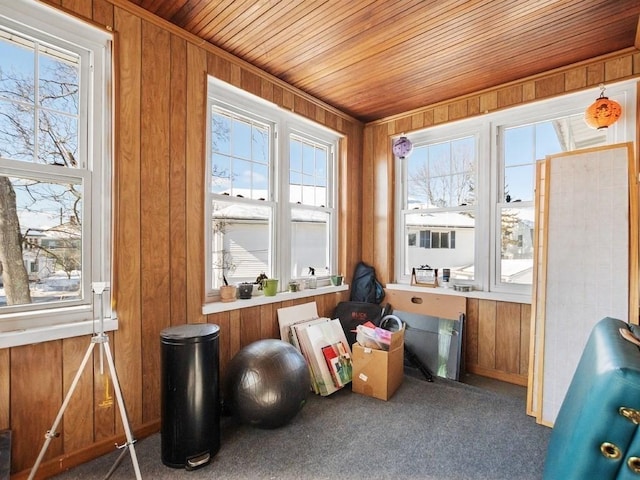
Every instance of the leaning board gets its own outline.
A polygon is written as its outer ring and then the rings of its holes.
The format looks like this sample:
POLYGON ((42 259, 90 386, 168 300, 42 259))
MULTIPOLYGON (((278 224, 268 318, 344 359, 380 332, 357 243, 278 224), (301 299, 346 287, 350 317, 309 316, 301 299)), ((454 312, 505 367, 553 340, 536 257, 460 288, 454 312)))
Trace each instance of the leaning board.
POLYGON ((539 162, 536 195, 536 219, 533 298, 532 303, 532 355, 527 410, 541 423, 552 427, 592 327, 603 317, 612 317, 637 324, 638 299, 637 288, 637 178, 632 144, 628 143, 551 155, 539 162))

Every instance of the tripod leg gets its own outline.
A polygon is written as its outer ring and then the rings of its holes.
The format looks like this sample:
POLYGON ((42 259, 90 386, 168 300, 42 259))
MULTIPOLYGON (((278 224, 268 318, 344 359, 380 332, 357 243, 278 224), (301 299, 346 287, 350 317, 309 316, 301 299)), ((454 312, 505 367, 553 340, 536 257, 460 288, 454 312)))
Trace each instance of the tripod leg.
POLYGON ((125 444, 122 448, 121 452, 109 471, 105 476, 103 480, 108 480, 111 476, 117 469, 121 463, 128 450, 128 445, 125 444))
POLYGON ((125 430, 127 445, 131 455, 133 465, 137 480, 142 480, 134 444, 135 442, 132 436, 123 399, 112 356, 108 341, 104 341, 104 350, 106 354, 107 360, 111 375, 113 385, 121 415, 123 426, 125 430))
POLYGON ((56 430, 62 418, 70 400, 89 359, 95 344, 91 343, 85 355, 68 392, 50 430, 45 434, 45 442, 30 473, 28 480, 33 480, 36 473, 49 445, 53 437, 57 436, 56 430))

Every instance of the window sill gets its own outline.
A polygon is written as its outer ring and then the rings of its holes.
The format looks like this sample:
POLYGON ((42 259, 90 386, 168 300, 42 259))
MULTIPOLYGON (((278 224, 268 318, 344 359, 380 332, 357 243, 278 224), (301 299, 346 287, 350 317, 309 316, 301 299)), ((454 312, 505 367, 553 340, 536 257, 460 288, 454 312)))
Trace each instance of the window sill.
POLYGON ((237 299, 231 302, 222 302, 220 301, 204 304, 202 308, 202 313, 206 315, 218 313, 244 308, 257 306, 292 300, 345 291, 349 289, 349 285, 343 285, 339 286, 331 286, 319 287, 315 289, 307 289, 297 292, 283 292, 279 293, 274 296, 255 295, 248 299, 237 299))
POLYGON ((531 295, 497 292, 488 292, 475 290, 468 292, 455 291, 452 287, 445 288, 443 287, 434 287, 436 288, 416 286, 405 284, 387 284, 385 288, 392 290, 414 291, 421 292, 432 293, 440 295, 449 295, 480 299, 526 304, 531 304, 531 295))
MULTIPOLYGON (((99 320, 89 320, 51 326, 3 332, 0 333, 0 349, 44 342, 86 335, 92 335, 100 330, 99 320)), ((118 329, 118 319, 104 319, 103 327, 105 332, 114 331, 118 329)))

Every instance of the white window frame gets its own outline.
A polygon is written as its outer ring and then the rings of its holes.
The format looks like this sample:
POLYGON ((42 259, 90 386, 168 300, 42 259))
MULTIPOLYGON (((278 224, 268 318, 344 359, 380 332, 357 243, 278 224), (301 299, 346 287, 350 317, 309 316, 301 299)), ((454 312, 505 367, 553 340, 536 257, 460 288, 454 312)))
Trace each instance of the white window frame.
MULTIPOLYGON (((485 166, 487 159, 481 153, 486 150, 487 135, 483 133, 483 122, 475 119, 461 124, 448 124, 437 128, 425 130, 411 134, 410 138, 415 148, 423 144, 452 141, 460 138, 471 137, 475 138, 476 160, 476 171, 475 188, 476 202, 473 210, 476 216, 474 258, 478 258, 480 250, 479 239, 487 235, 482 230, 485 223, 483 219, 485 215, 484 210, 481 206, 485 203, 488 193, 486 179, 485 166)), ((400 206, 395 215, 395 242, 398 261, 395 266, 395 275, 397 283, 411 283, 411 271, 405 272, 404 266, 407 261, 404 246, 405 227, 404 222, 405 215, 411 213, 407 208, 406 204, 408 179, 404 160, 395 158, 395 175, 400 181, 396 183, 396 205, 400 206)), ((476 260, 474 275, 476 284, 484 274, 482 267, 476 260)), ((428 211, 437 212, 459 210, 458 206, 445 208, 433 208, 428 211)), ((416 239, 418 245, 420 240, 416 239)), ((434 265, 434 269, 439 267, 434 265)))
POLYGON ((112 74, 111 57, 112 34, 100 30, 52 7, 28 0, 16 0, 9 5, 0 4, 0 23, 17 32, 77 53, 81 56, 81 97, 78 139, 81 167, 52 174, 50 166, 10 160, 0 160, 0 171, 4 174, 22 176, 36 176, 50 180, 83 179, 82 267, 83 300, 62 305, 57 303, 41 304, 35 310, 32 305, 8 309, 0 313, 0 348, 87 334, 96 331, 102 306, 104 315, 104 331, 117 329, 117 321, 110 307, 111 261, 111 173, 112 148, 111 125, 111 78, 112 74), (100 302, 93 293, 92 286, 97 281, 107 285, 100 302))
POLYGON ((297 122, 286 121, 286 132, 282 141, 286 144, 286 151, 287 167, 280 169, 280 185, 286 186, 283 190, 283 195, 281 205, 284 209, 283 216, 284 222, 281 222, 283 229, 282 238, 287 244, 282 264, 283 272, 287 272, 287 280, 298 280, 305 276, 291 277, 291 237, 289 225, 291 225, 292 209, 298 209, 327 214, 329 218, 327 235, 328 255, 327 263, 328 271, 316 271, 318 279, 328 281, 330 274, 341 274, 337 270, 337 233, 338 229, 337 208, 337 179, 336 154, 339 137, 332 132, 328 132, 323 129, 309 128, 308 122, 304 122, 304 127, 297 122), (328 183, 326 187, 327 205, 323 206, 316 206, 292 203, 289 198, 289 140, 292 135, 326 147, 328 152, 327 161, 327 173, 328 183))
MULTIPOLYGON (((337 271, 337 260, 338 224, 336 203, 337 199, 337 158, 338 144, 342 136, 338 133, 218 79, 209 76, 207 99, 207 145, 206 152, 205 185, 210 185, 211 157, 211 141, 210 134, 211 108, 215 105, 273 125, 270 172, 270 198, 261 205, 272 204, 273 215, 269 246, 271 272, 265 272, 270 278, 279 278, 279 290, 284 291, 289 281, 294 280, 291 275, 291 231, 290 227, 291 209, 297 207, 319 209, 330 214, 329 229, 329 272, 315 272, 321 285, 324 280, 328 285, 330 274, 337 271), (328 160, 328 175, 327 196, 329 204, 323 208, 293 204, 289 203, 289 142, 290 134, 328 145, 331 156, 328 160)), ((206 303, 219 300, 219 290, 211 287, 213 274, 212 270, 211 234, 211 210, 212 200, 218 197, 228 202, 233 198, 212 194, 207 186, 205 194, 205 276, 204 280, 206 303)))
MULTIPOLYGON (((445 141, 474 134, 478 135, 478 163, 476 199, 477 205, 475 255, 475 279, 471 284, 480 292, 472 295, 489 298, 530 302, 532 286, 500 282, 500 223, 498 219, 503 193, 503 157, 499 135, 502 128, 537 122, 578 113, 582 114, 586 109, 601 94, 597 85, 591 89, 530 104, 515 107, 473 118, 432 127, 406 135, 416 145, 427 142, 445 141)), ((635 142, 636 89, 638 81, 633 80, 606 85, 606 96, 621 104, 623 113, 620 119, 607 130, 608 143, 635 142)), ((397 283, 410 283, 410 277, 402 272, 405 259, 403 217, 402 213, 407 179, 402 160, 395 158, 396 185, 395 244, 398 253, 395 271, 397 283)))

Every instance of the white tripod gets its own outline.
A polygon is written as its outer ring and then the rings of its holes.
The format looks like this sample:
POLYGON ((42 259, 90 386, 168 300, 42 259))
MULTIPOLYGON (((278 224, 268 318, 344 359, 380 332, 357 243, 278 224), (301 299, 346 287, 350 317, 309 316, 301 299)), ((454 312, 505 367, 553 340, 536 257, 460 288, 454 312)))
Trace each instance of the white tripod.
POLYGON ((103 351, 106 355, 112 381, 126 436, 126 443, 120 446, 115 446, 120 449, 125 449, 105 478, 108 479, 120 462, 125 452, 129 449, 137 480, 142 480, 134 445, 135 441, 132 436, 122 395, 109 345, 109 338, 104 332, 103 293, 107 286, 106 282, 93 282, 92 287, 93 293, 100 297, 100 309, 99 313, 100 321, 100 331, 91 337, 91 342, 68 392, 50 430, 45 433, 45 442, 27 480, 33 480, 41 462, 52 439, 60 435, 56 431, 82 374, 90 358, 95 345, 99 344, 101 354, 100 358, 101 374, 103 373, 102 355, 103 351))

